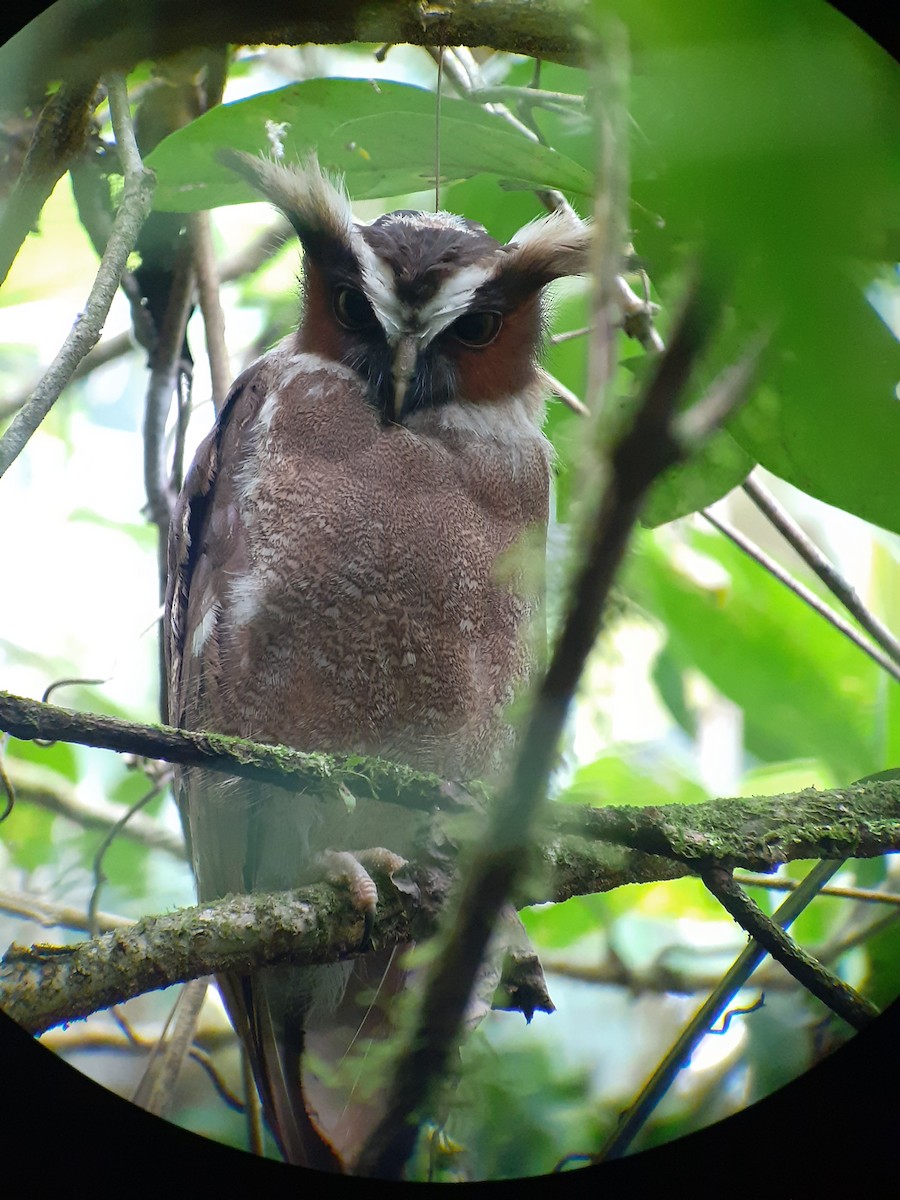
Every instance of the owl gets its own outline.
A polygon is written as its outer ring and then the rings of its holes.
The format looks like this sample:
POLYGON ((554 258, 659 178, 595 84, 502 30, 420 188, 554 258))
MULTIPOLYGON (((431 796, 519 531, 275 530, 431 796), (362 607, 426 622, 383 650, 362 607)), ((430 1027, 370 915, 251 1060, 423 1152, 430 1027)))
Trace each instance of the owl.
MULTIPOLYGON (((344 189, 312 160, 294 167, 229 150, 221 158, 287 215, 303 247, 302 314, 298 328, 240 374, 188 474, 171 523, 165 631, 171 723, 317 751, 378 755, 456 781, 497 778, 515 745, 508 707, 533 670, 541 577, 523 558, 544 555, 552 452, 541 430, 546 393, 538 362, 544 325, 541 293, 549 281, 585 268, 589 229, 569 213, 545 215, 502 245, 475 222, 444 212, 394 211, 366 225, 355 221, 344 189)), ((250 1056, 266 1119, 286 1160, 318 1169, 348 1170, 377 1114, 377 1099, 340 1090, 322 1063, 340 1063, 348 1047, 390 1027, 390 997, 408 984, 397 953, 375 951, 351 963, 312 967, 280 966, 218 980, 229 1014, 250 1056)), ((201 902, 233 893, 288 889, 324 877, 347 884, 361 906, 374 898, 367 865, 395 866, 414 853, 424 820, 387 803, 349 807, 330 797, 294 794, 192 769, 181 771, 176 784, 201 902)))

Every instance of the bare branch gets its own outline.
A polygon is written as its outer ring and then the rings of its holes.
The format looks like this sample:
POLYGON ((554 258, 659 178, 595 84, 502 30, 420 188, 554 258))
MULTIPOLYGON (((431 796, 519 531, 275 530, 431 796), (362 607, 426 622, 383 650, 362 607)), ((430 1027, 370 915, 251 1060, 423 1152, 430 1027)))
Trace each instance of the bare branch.
MULTIPOLYGON (((634 1139, 710 1029, 732 1004, 735 996, 746 984, 765 956, 765 951, 756 941, 751 941, 704 1003, 700 1006, 642 1088, 635 1100, 622 1114, 616 1127, 599 1152, 585 1156, 594 1163, 623 1156, 634 1139)), ((785 930, 815 897, 819 891, 840 868, 842 863, 820 863, 814 866, 797 890, 791 893, 774 914, 774 919, 785 930)))
MULTIPOLYGON (((867 903, 881 904, 900 907, 900 894, 892 892, 851 886, 826 886, 821 889, 820 894, 867 903)), ((736 881, 746 887, 759 887, 768 890, 793 891, 799 886, 798 881, 791 878, 767 876, 749 872, 735 873, 736 881)))
POLYGON ((144 170, 135 146, 125 83, 121 76, 111 76, 108 81, 110 105, 117 142, 122 149, 125 184, 123 196, 110 237, 84 310, 77 318, 61 349, 28 401, 15 417, 0 441, 0 477, 16 459, 71 379, 76 367, 98 340, 129 255, 133 248, 140 228, 149 212, 154 181, 153 176, 144 170))
POLYGON ((763 485, 751 475, 743 484, 743 490, 785 538, 792 547, 894 662, 900 664, 900 642, 866 606, 855 590, 763 485))
POLYGON ((720 373, 696 403, 676 420, 676 434, 685 444, 685 457, 706 441, 712 432, 720 428, 746 399, 757 374, 761 357, 769 340, 769 334, 753 336, 743 355, 720 373))
POLYGON ((590 416, 590 411, 573 391, 569 389, 558 379, 542 367, 538 367, 538 373, 543 382, 553 395, 559 399, 569 408, 580 416, 590 416))
MULTIPOLYGON (((224 284, 251 274, 273 257, 293 232, 287 220, 282 218, 275 222, 223 263, 218 273, 219 281, 224 284)), ((93 371, 129 353, 137 348, 134 334, 129 330, 101 340, 79 364, 71 376, 70 383, 83 379, 93 371)), ((0 399, 0 422, 12 416, 26 403, 31 393, 31 389, 7 400, 0 399)), ((149 322, 149 312, 132 304, 133 316, 143 312, 149 322)), ((130 273, 124 272, 123 287, 130 273)))
POLYGON ((231 383, 231 369, 225 338, 225 322, 219 295, 219 281, 212 242, 209 213, 203 212, 190 215, 188 225, 193 248, 193 257, 198 287, 198 300, 203 317, 212 386, 213 409, 218 413, 222 406, 231 383))
MULTIPOLYGON (((606 251, 614 265, 611 271, 610 297, 616 302, 621 313, 623 327, 628 335, 638 341, 648 353, 660 353, 664 348, 663 341, 653 324, 653 315, 659 307, 640 298, 618 272, 622 255, 614 237, 597 218, 595 212, 595 221, 602 234, 606 251)), ((543 95, 540 91, 529 89, 489 89, 483 83, 478 63, 471 54, 461 46, 451 53, 444 53, 443 65, 461 97, 480 104, 501 116, 532 141, 541 141, 536 131, 516 116, 505 104, 486 100, 486 94, 501 90, 511 98, 521 99, 521 94, 543 95)), ((571 207, 562 193, 555 190, 541 190, 535 193, 549 211, 563 210, 574 215, 571 207)), ((428 47, 428 52, 434 60, 438 61, 438 51, 428 47)), ((621 153, 623 139, 619 136, 619 149, 621 153)))
POLYGON ((160 550, 160 600, 165 596, 165 548, 171 514, 175 498, 167 463, 165 432, 171 403, 183 377, 190 374, 191 364, 185 360, 183 351, 185 332, 193 301, 195 275, 190 245, 186 242, 179 247, 163 320, 154 349, 145 405, 143 429, 144 459, 144 479, 150 517, 159 530, 160 550))
POLYGON ((727 522, 714 515, 710 509, 704 509, 700 512, 706 520, 732 541, 745 553, 804 601, 809 607, 826 620, 895 679, 900 682, 900 668, 878 648, 872 645, 847 621, 827 605, 814 593, 797 580, 742 533, 727 522))
MULTIPOLYGON (((80 932, 88 932, 90 922, 86 912, 73 906, 61 905, 32 896, 28 896, 5 889, 0 889, 0 911, 19 916, 47 927, 56 927, 70 929, 80 932)), ((132 924, 131 919, 120 915, 97 911, 95 915, 98 931, 105 932, 132 924)))
POLYGON ((185 1059, 191 1052, 209 981, 201 978, 192 980, 182 988, 161 1036, 153 1043, 150 1058, 131 1099, 146 1111, 165 1117, 170 1107, 185 1059))
POLYGON ((89 901, 88 910, 89 928, 92 936, 96 936, 100 932, 98 922, 99 898, 103 883, 107 880, 102 868, 105 855, 114 840, 143 807, 169 786, 171 772, 166 772, 141 798, 125 810, 118 820, 105 835, 95 853, 93 862, 94 885, 89 901))
POLYGON ((879 1010, 870 1002, 856 992, 793 941, 779 924, 767 916, 746 894, 734 880, 732 873, 717 866, 703 872, 702 879, 707 888, 731 915, 761 946, 808 990, 855 1029, 862 1029, 878 1016, 879 1010))

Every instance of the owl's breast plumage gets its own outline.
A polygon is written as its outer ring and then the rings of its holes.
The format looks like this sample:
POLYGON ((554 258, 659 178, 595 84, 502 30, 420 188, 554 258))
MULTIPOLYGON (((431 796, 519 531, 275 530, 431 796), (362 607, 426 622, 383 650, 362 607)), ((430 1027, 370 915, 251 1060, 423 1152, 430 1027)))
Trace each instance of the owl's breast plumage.
POLYGON ((240 528, 232 563, 224 563, 215 583, 215 676, 228 681, 228 694, 216 715, 228 731, 309 749, 379 753, 458 779, 491 772, 512 737, 503 710, 527 676, 531 657, 527 627, 537 605, 539 588, 525 582, 533 573, 515 568, 516 542, 528 526, 541 527, 546 518, 548 467, 545 444, 537 431, 510 455, 503 446, 462 431, 384 425, 367 400, 363 384, 349 369, 283 347, 269 356, 267 393, 245 434, 246 450, 223 493, 220 520, 240 528))

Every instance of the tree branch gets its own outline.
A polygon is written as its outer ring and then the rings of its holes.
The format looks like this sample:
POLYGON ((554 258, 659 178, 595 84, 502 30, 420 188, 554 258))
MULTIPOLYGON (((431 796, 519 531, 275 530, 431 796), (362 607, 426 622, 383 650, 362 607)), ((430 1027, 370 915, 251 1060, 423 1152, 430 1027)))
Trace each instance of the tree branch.
MULTIPOLYGON (((36 946, 29 950, 13 945, 0 962, 0 1007, 31 1032, 38 1033, 58 1023, 81 1017, 155 989, 225 970, 243 974, 276 962, 322 963, 348 957, 361 952, 363 918, 347 902, 341 905, 332 889, 322 886, 295 892, 235 897, 150 918, 71 947, 36 946)), ((383 916, 386 936, 395 941, 410 940, 410 923, 401 903, 383 916)))
MULTIPOLYGON (((619 1157, 623 1155, 707 1033, 732 1003, 735 996, 751 977, 765 956, 765 950, 757 941, 751 940, 712 992, 687 1023, 667 1053, 654 1070, 631 1105, 621 1113, 618 1123, 598 1152, 585 1156, 587 1160, 595 1163, 619 1157)), ((774 919, 786 930, 834 874, 840 869, 841 863, 820 862, 815 864, 798 888, 786 898, 774 915, 774 919)))
POLYGON ((741 532, 717 516, 709 509, 702 509, 701 514, 706 520, 781 583, 787 587, 814 611, 829 623, 896 680, 900 683, 900 666, 896 665, 885 652, 870 643, 847 621, 826 604, 808 588, 797 580, 741 532))
POLYGON ((742 928, 809 991, 857 1030, 864 1028, 878 1016, 878 1009, 831 972, 794 942, 781 926, 766 915, 743 891, 735 881, 731 872, 716 866, 703 872, 703 882, 711 893, 742 928))
POLYGON ((181 765, 193 766, 298 791, 315 790, 320 793, 345 785, 355 793, 367 784, 371 794, 426 812, 458 805, 453 789, 436 777, 384 760, 310 753, 212 733, 197 733, 168 726, 132 723, 96 714, 87 714, 0 691, 0 730, 23 740, 70 741, 83 745, 142 756, 181 765))
MULTIPOLYGON (((17 759, 9 759, 6 763, 6 771, 15 793, 16 803, 29 803, 70 820, 85 829, 108 833, 119 823, 127 808, 123 805, 99 799, 87 802, 78 795, 77 789, 56 773, 36 764, 17 759)), ((132 817, 117 836, 155 850, 161 850, 174 858, 185 859, 185 849, 182 837, 163 827, 159 821, 140 813, 132 817)))
POLYGON ((113 69, 127 72, 141 60, 158 59, 193 48, 229 44, 268 45, 331 44, 354 42, 431 45, 438 41, 446 45, 482 46, 579 65, 583 55, 580 22, 561 18, 558 0, 455 0, 452 5, 427 4, 416 0, 345 0, 341 5, 324 5, 318 0, 258 0, 250 6, 241 0, 196 0, 189 6, 178 0, 155 0, 151 10, 143 0, 96 0, 87 8, 81 0, 59 0, 52 13, 42 13, 9 42, 0 57, 3 105, 18 111, 29 95, 40 94, 52 79, 76 80, 113 69))
MULTIPOLYGON (((832 793, 805 792, 794 795, 637 809, 595 809, 558 806, 540 852, 544 866, 543 880, 530 881, 517 897, 518 906, 608 891, 627 884, 676 879, 716 865, 752 868, 810 857, 808 838, 819 837, 817 852, 864 856, 900 849, 900 781, 862 785, 832 793), (647 846, 666 849, 683 861, 643 849, 647 846), (799 838, 783 827, 787 821, 806 831, 799 838), (778 829, 778 841, 767 842, 766 829, 778 829), (716 828, 724 821, 725 831, 715 845, 716 828), (595 840, 605 834, 620 845, 595 840)), ((12 948, 0 968, 0 1005, 30 1030, 39 1031, 157 988, 224 971, 244 972, 281 961, 312 965, 354 956, 362 951, 361 918, 343 891, 324 884, 285 893, 234 897, 143 920, 76 947, 12 948)), ((404 871, 413 886, 382 884, 375 930, 376 944, 387 946, 431 936, 454 888, 454 873, 446 868, 448 835, 437 820, 431 841, 418 861, 404 871)), ((49 917, 59 916, 71 924, 71 914, 43 904, 49 917)), ((23 905, 6 900, 18 912, 23 905)))
POLYGON ((71 379, 76 367, 98 340, 127 261, 150 207, 154 180, 152 175, 144 170, 135 148, 124 78, 111 76, 108 82, 111 113, 125 173, 124 193, 108 242, 84 310, 77 318, 61 349, 28 401, 17 414, 0 440, 0 477, 14 462, 71 379))
MULTIPOLYGON (((88 932, 90 924, 87 913, 82 909, 45 900, 0 888, 0 911, 15 915, 47 927, 67 928, 81 932, 88 932)), ((131 925, 131 919, 120 915, 97 911, 94 915, 98 929, 102 932, 108 932, 119 927, 131 925)))
POLYGON ((751 475, 742 484, 743 489, 750 499, 775 527, 798 554, 895 663, 900 664, 900 642, 882 622, 868 609, 852 586, 761 483, 751 475))

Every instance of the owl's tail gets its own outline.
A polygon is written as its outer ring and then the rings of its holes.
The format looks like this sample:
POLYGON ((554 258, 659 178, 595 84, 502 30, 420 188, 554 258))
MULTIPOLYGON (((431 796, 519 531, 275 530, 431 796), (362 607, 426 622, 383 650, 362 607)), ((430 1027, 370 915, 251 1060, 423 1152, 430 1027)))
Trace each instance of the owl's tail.
POLYGON ((273 987, 270 970, 254 977, 224 976, 217 980, 230 1017, 248 1053, 265 1118, 283 1157, 289 1163, 325 1172, 340 1173, 345 1169, 342 1158, 322 1132, 309 1109, 302 1084, 301 1066, 305 1039, 303 1021, 288 1013, 280 1002, 281 986, 273 987))
POLYGON ((220 988, 236 1030, 248 1049, 265 1117, 285 1160, 293 1164, 331 1173, 348 1172, 381 1114, 379 1079, 375 1079, 378 1055, 370 1055, 371 1048, 389 1036, 393 1028, 390 999, 403 989, 407 975, 399 964, 400 948, 364 955, 350 971, 349 964, 309 968, 280 967, 263 969, 252 977, 219 979, 220 988), (298 1009, 297 996, 304 997, 302 1009, 298 1009))

